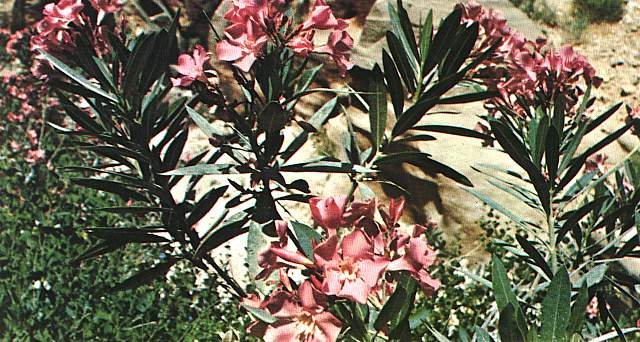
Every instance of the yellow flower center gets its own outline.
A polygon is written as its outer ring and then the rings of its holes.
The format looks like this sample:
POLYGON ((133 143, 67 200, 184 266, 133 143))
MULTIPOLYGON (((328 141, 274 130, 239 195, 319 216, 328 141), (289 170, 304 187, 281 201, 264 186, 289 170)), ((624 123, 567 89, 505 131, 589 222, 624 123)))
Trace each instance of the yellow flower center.
POLYGON ((342 280, 354 280, 358 278, 358 265, 351 260, 351 258, 347 258, 342 261, 339 266, 339 279, 342 280))

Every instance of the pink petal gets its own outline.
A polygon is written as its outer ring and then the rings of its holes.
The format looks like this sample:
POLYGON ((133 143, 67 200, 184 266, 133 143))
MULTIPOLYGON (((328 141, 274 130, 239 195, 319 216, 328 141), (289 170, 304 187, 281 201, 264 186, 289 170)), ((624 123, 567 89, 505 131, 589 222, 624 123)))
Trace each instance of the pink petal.
POLYGON ((360 274, 360 276, 370 287, 374 287, 378 283, 383 272, 389 263, 385 258, 379 257, 374 258, 376 259, 368 260, 364 260, 360 262, 358 266, 360 274))
POLYGON ((220 40, 216 45, 216 53, 219 60, 228 61, 234 61, 242 57, 242 50, 239 46, 233 45, 227 40, 220 40))
POLYGON ((244 72, 248 72, 255 61, 256 59, 255 55, 253 53, 249 53, 243 57, 235 63, 233 65, 237 67, 244 72))
POLYGON ((314 252, 314 257, 316 262, 319 266, 323 266, 328 263, 334 259, 338 258, 337 253, 339 239, 335 234, 323 242, 315 247, 314 252))
POLYGON ((354 280, 347 280, 345 281, 341 290, 337 295, 340 297, 346 298, 352 300, 361 304, 366 304, 369 293, 371 289, 362 279, 356 279, 354 280))
POLYGON ((361 230, 357 229, 352 232, 344 237, 341 245, 343 258, 349 257, 355 259, 353 260, 358 260, 370 257, 372 253, 372 247, 371 243, 366 236, 361 230))

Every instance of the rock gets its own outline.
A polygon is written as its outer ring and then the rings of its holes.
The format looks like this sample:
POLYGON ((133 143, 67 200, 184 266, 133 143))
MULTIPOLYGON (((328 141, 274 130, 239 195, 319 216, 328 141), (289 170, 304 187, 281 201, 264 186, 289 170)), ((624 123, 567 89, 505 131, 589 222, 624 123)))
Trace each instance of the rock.
POLYGON ((630 87, 626 85, 622 85, 620 89, 620 95, 624 97, 631 95, 633 92, 630 88, 630 87))
POLYGON ((621 60, 617 59, 619 60, 614 60, 610 62, 610 66, 612 67, 621 66, 625 64, 625 61, 623 60, 621 60))

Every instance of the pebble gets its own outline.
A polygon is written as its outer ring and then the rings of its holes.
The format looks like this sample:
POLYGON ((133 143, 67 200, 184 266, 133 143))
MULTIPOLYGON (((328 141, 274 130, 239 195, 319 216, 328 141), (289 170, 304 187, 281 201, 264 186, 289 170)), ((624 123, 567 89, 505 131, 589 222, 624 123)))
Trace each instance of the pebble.
POLYGON ((628 88, 630 87, 626 86, 622 86, 620 89, 620 95, 624 97, 632 94, 633 91, 628 88))

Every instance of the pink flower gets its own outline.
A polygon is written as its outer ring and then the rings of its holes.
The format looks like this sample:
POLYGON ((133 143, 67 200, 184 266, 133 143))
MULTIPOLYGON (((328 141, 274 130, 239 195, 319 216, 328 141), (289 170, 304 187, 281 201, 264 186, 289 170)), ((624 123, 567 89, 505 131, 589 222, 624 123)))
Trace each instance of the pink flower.
POLYGON ((589 304, 587 305, 586 312, 589 318, 589 319, 593 319, 597 317, 599 313, 598 299, 595 295, 591 300, 589 304))
POLYGON ((265 251, 258 256, 258 265, 263 269, 256 277, 256 279, 266 279, 274 271, 283 268, 289 267, 302 268, 306 268, 314 266, 314 263, 308 258, 297 250, 289 248, 287 233, 288 226, 286 222, 281 220, 275 220, 276 232, 279 238, 278 241, 272 243, 269 249, 265 251))
POLYGON ((351 69, 354 65, 354 63, 350 62, 348 58, 348 53, 353 47, 354 42, 350 35, 345 31, 336 30, 331 33, 329 37, 326 45, 319 47, 314 50, 316 52, 329 54, 338 65, 341 76, 345 76, 347 70, 351 69))
POLYGON ((401 216, 405 206, 405 199, 402 197, 395 199, 391 198, 389 202, 389 210, 387 213, 384 209, 384 205, 380 207, 380 213, 388 229, 393 229, 398 222, 401 216))
POLYGON ((640 136, 640 106, 636 107, 632 107, 634 108, 628 106, 627 109, 627 114, 626 123, 629 124, 633 124, 632 129, 632 133, 636 135, 640 136))
POLYGON ((32 129, 27 129, 26 132, 27 137, 30 143, 30 144, 34 145, 38 143, 38 132, 32 129))
POLYGON ((374 220, 378 202, 376 198, 373 198, 366 201, 362 201, 356 200, 352 202, 350 207, 343 213, 343 221, 348 224, 360 228, 364 228, 368 235, 372 236, 376 235, 379 231, 378 227, 374 220))
POLYGON ((321 290, 326 294, 346 298, 362 304, 366 304, 369 293, 377 284, 388 263, 385 258, 374 255, 372 244, 363 231, 355 230, 343 238, 339 247, 338 244, 338 237, 334 235, 316 247, 314 253, 317 265, 323 269, 324 279, 321 290))
POLYGON ((119 11, 125 4, 120 0, 89 0, 90 4, 98 11, 97 21, 96 25, 100 24, 106 14, 113 13, 119 11))
POLYGON ((24 119, 24 115, 20 114, 17 114, 11 111, 7 113, 7 119, 11 122, 22 122, 24 119))
POLYGON ((312 215, 316 223, 325 229, 328 233, 328 235, 335 235, 337 229, 341 223, 347 200, 347 197, 343 195, 331 196, 333 197, 320 198, 316 197, 309 200, 312 215))
MULTIPOLYGON (((265 310, 278 320, 270 325, 261 321, 255 322, 248 327, 248 331, 252 334, 262 338, 267 342, 295 342, 299 341, 312 342, 327 342, 336 341, 341 329, 341 322, 326 309, 326 297, 316 289, 309 281, 305 281, 300 286, 297 293, 282 291, 274 292, 269 299, 260 304, 260 308, 265 310)), ((245 301, 246 305, 256 305, 258 301, 254 298, 245 301)))
POLYGON ((310 16, 306 21, 301 24, 301 30, 304 31, 311 29, 315 29, 324 30, 328 29, 343 30, 348 26, 344 20, 335 18, 330 7, 322 0, 316 0, 316 1, 311 11, 310 16))
POLYGON ((30 164, 35 164, 40 162, 44 160, 46 155, 44 150, 38 149, 32 149, 27 151, 27 154, 25 158, 25 161, 30 164))
POLYGON ((427 270, 430 266, 434 264, 436 256, 436 252, 432 250, 421 236, 427 228, 419 225, 415 225, 413 233, 411 237, 400 235, 396 243, 397 253, 399 257, 391 261, 387 267, 387 271, 408 271, 414 279, 416 279, 427 294, 431 294, 440 287, 440 282, 431 278, 427 270))
POLYGON ((60 0, 57 4, 51 3, 45 5, 43 12, 44 16, 50 21, 58 23, 64 23, 61 25, 66 26, 69 22, 73 22, 79 19, 79 15, 84 6, 82 3, 82 0, 60 0))
POLYGON ((216 52, 219 59, 224 61, 235 62, 232 64, 244 72, 248 72, 253 64, 262 53, 264 47, 268 40, 268 36, 264 32, 257 22, 250 20, 245 23, 234 24, 226 28, 224 33, 226 38, 218 42, 216 46, 216 52))
POLYGON ((204 69, 204 64, 210 59, 209 55, 203 47, 199 44, 195 46, 192 56, 188 54, 181 54, 178 58, 178 63, 175 67, 176 71, 183 76, 176 78, 170 78, 174 86, 187 87, 197 80, 206 80, 204 69))
POLYGON ((598 170, 599 172, 604 173, 606 172, 606 161, 608 158, 607 154, 599 153, 598 154, 591 156, 585 163, 585 168, 584 173, 587 173, 598 170))
POLYGON ((307 57, 312 51, 313 53, 314 46, 312 42, 315 31, 305 31, 295 36, 288 44, 298 56, 307 57))

